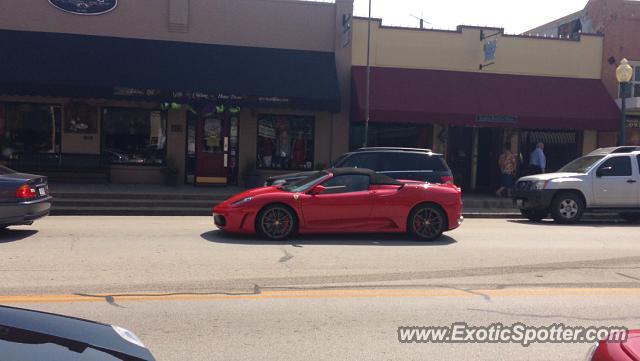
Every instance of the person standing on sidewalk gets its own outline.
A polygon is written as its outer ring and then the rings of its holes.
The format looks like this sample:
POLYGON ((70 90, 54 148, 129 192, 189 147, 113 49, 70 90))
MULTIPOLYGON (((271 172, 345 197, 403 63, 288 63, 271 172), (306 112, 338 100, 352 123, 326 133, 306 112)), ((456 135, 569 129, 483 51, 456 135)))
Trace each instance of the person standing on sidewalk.
POLYGON ((546 157, 544 153, 544 145, 542 142, 538 142, 536 147, 531 154, 529 164, 530 171, 529 173, 530 175, 545 173, 546 169, 546 157))
POLYGON ((498 161, 501 174, 500 175, 500 188, 495 192, 499 196, 503 196, 503 193, 506 189, 507 196, 511 197, 511 191, 512 189, 517 166, 517 160, 515 154, 511 150, 511 143, 506 142, 504 146, 504 150, 500 156, 498 161))

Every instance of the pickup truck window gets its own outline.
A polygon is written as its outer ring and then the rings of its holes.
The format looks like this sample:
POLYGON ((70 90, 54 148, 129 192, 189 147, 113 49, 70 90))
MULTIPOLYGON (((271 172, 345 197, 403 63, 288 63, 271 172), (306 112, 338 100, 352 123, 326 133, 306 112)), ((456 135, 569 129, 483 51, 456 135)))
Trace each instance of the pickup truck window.
POLYGON ((629 156, 618 156, 607 159, 599 168, 598 171, 602 173, 603 176, 632 176, 632 165, 631 160, 629 156))
POLYGON ((640 155, 638 155, 637 158, 638 164, 638 168, 640 172, 640 155))

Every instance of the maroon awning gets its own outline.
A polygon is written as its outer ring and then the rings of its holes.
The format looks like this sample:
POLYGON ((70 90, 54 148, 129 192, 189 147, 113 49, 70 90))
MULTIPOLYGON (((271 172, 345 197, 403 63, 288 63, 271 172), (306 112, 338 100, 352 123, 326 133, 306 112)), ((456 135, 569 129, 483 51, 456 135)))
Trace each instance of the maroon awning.
MULTIPOLYGON (((502 127, 526 129, 539 128, 566 129, 617 130, 620 114, 619 109, 599 79, 584 79, 433 70, 405 69, 373 67, 371 71, 371 121, 382 122, 422 123, 502 127)), ((352 68, 354 98, 352 102, 354 121, 365 120, 366 67, 357 66, 352 68)))

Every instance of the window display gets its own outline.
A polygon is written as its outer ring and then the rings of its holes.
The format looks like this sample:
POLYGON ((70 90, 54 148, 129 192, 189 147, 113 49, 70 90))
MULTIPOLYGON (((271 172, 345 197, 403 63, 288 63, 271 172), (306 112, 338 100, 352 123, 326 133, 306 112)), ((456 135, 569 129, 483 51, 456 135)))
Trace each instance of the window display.
POLYGON ((98 111, 96 106, 94 106, 80 102, 74 102, 68 104, 65 108, 65 132, 72 133, 90 133, 92 134, 96 132, 98 111))
POLYGON ((625 137, 626 135, 626 141, 625 145, 636 146, 640 146, 640 117, 628 117, 627 120, 625 137))
POLYGON ((257 148, 258 168, 265 169, 281 169, 286 170, 299 169, 304 170, 313 169, 314 129, 314 119, 311 117, 268 115, 260 115, 258 119, 258 141, 257 148))
POLYGON ((52 105, 40 104, 14 103, 8 103, 4 104, 0 104, 0 144, 3 159, 9 159, 12 155, 20 153, 34 154, 43 153, 58 153, 60 150, 60 129, 61 107, 52 105))
POLYGON ((166 152, 166 113, 150 110, 119 108, 104 108, 102 126, 103 142, 102 140, 103 154, 114 164, 135 164, 164 165, 166 152))

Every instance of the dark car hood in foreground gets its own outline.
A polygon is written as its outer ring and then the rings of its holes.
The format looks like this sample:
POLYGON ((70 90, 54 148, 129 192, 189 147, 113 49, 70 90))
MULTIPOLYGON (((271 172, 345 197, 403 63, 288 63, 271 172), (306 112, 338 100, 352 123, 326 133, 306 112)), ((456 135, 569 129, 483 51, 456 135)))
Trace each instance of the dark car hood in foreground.
MULTIPOLYGON (((93 349, 105 352, 126 360, 155 360, 148 350, 126 340, 117 333, 112 326, 91 321, 36 311, 0 306, 0 331, 5 328, 4 332, 0 332, 0 341, 6 341, 24 344, 34 344, 34 348, 49 337, 70 341, 69 345, 89 346, 93 349), (11 337, 21 337, 19 330, 29 331, 23 334, 37 333, 45 337, 35 337, 17 341, 11 337), (10 331, 15 328, 19 331, 10 331)), ((30 359, 26 356, 20 359, 30 359)))

